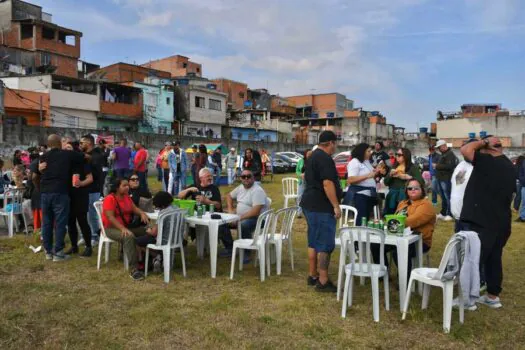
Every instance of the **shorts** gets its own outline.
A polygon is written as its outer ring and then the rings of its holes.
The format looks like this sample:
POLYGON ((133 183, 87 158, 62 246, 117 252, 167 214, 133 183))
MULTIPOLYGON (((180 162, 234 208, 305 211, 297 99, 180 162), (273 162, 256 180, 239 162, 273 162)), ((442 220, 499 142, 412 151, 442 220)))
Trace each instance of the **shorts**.
POLYGON ((136 245, 141 247, 145 247, 149 244, 156 244, 157 238, 152 236, 148 234, 141 236, 135 238, 136 245))
POLYGON ((308 248, 312 248, 318 253, 322 252, 327 253, 331 253, 335 248, 336 220, 334 214, 330 213, 314 212, 308 211, 303 209, 308 225, 308 248))

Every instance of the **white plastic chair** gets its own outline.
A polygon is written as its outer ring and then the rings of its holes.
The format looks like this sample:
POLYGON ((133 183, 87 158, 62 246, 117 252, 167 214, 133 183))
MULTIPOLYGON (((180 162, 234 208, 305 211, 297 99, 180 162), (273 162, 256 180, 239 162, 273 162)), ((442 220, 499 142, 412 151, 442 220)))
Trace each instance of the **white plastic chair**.
POLYGON ((350 249, 350 263, 345 266, 345 272, 346 276, 343 295, 342 318, 346 317, 347 306, 352 306, 353 282, 353 277, 355 276, 371 278, 373 305, 373 317, 375 322, 379 322, 379 278, 383 278, 385 298, 385 309, 389 311, 389 291, 388 270, 384 263, 384 251, 385 233, 381 230, 364 227, 349 227, 342 229, 344 235, 348 235, 348 242, 353 245, 357 243, 363 248, 362 257, 362 263, 356 262, 355 250, 350 249), (370 237, 373 235, 380 237, 380 264, 372 264, 372 257, 370 251, 370 237))
MULTIPOLYGON (((107 264, 109 260, 110 252, 110 243, 119 243, 111 239, 106 236, 105 230, 102 219, 102 201, 98 201, 93 204, 96 210, 97 215, 99 222, 100 229, 101 229, 98 249, 97 266, 97 270, 100 270, 100 266, 103 247, 104 246, 106 247, 105 256, 105 263, 107 264)), ((127 257, 125 253, 123 257, 124 263, 124 267, 127 271, 129 269, 129 265, 127 257)))
MULTIPOLYGON (((268 239, 267 243, 270 249, 273 244, 275 246, 276 262, 276 267, 277 275, 281 275, 282 253, 283 242, 288 242, 288 249, 290 256, 291 267, 294 271, 294 261, 292 241, 292 235, 294 220, 299 211, 299 207, 291 207, 289 208, 284 208, 279 210, 274 213, 273 222, 270 233, 268 233, 268 239)), ((271 270, 270 267, 270 257, 269 253, 266 260, 267 262, 267 273, 269 277, 271 270)))
POLYGON ((299 182, 297 178, 288 177, 282 179, 282 183, 284 199, 284 208, 288 208, 288 201, 291 199, 297 199, 298 197, 298 190, 299 182))
POLYGON ((414 281, 418 281, 424 284, 423 290, 422 309, 427 309, 430 293, 430 286, 439 287, 443 289, 443 328, 445 333, 449 333, 450 329, 453 301, 453 292, 454 284, 458 283, 459 315, 460 324, 464 322, 464 307, 463 296, 458 276, 459 268, 457 275, 448 280, 442 280, 449 260, 452 254, 457 254, 457 246, 461 241, 455 234, 448 242, 442 257, 440 264, 438 268, 432 268, 426 267, 413 269, 411 273, 406 296, 403 308, 402 320, 405 320, 414 281))
POLYGON ((346 263, 346 258, 348 255, 348 245, 341 247, 342 243, 346 243, 341 238, 341 233, 340 229, 346 227, 353 227, 357 226, 358 214, 357 209, 351 206, 347 205, 342 205, 340 206, 342 213, 338 223, 339 228, 336 232, 335 245, 341 248, 340 253, 338 276, 337 287, 337 299, 339 302, 340 297, 343 275, 343 270, 346 263))
POLYGON ((253 235, 253 239, 238 239, 234 241, 232 254, 230 280, 232 278, 233 280, 236 254, 237 250, 239 250, 239 270, 242 272, 244 256, 244 250, 255 250, 257 253, 257 258, 259 261, 261 282, 265 280, 266 253, 267 247, 266 243, 270 226, 271 228, 273 217, 273 210, 268 210, 259 216, 256 224, 256 228, 253 235))
POLYGON ((174 210, 159 215, 157 222, 158 230, 157 240, 155 244, 148 244, 146 248, 145 265, 145 276, 147 276, 149 259, 149 249, 162 251, 163 255, 164 279, 165 284, 170 282, 170 273, 174 258, 176 248, 180 248, 183 272, 183 276, 186 277, 186 270, 183 243, 183 237, 185 225, 185 220, 186 210, 174 210), (168 238, 163 234, 166 224, 168 227, 168 238))
POLYGON ((23 200, 23 189, 15 189, 6 187, 4 190, 3 207, 0 211, 0 216, 4 216, 5 223, 8 229, 8 237, 13 237, 15 229, 15 225, 18 231, 18 224, 15 219, 15 215, 22 215, 25 228, 25 233, 28 234, 28 230, 25 215, 23 215, 23 210, 22 206, 23 200))

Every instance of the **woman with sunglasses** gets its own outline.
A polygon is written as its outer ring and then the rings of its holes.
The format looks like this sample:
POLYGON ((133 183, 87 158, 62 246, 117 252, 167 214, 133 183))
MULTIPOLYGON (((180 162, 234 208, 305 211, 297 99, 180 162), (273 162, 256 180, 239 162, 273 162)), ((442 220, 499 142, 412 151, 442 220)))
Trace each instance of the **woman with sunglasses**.
POLYGON ((406 148, 399 148, 396 153, 396 160, 391 170, 386 176, 384 180, 384 184, 389 187, 389 191, 385 201, 384 214, 386 215, 395 213, 397 206, 401 201, 406 199, 405 188, 407 181, 414 179, 420 183, 424 183, 422 176, 418 167, 412 163, 412 158, 410 150, 406 148))
POLYGON ((135 205, 135 206, 140 207, 140 198, 144 198, 148 199, 152 198, 152 196, 150 192, 146 189, 141 186, 140 185, 139 178, 137 173, 134 173, 130 176, 129 181, 129 195, 135 205))

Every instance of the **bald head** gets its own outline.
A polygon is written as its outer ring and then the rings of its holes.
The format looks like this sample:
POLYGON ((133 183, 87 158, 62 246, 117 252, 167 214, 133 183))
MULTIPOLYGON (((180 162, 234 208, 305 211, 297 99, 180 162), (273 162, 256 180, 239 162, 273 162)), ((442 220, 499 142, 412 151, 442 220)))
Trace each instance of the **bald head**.
POLYGON ((51 148, 58 148, 60 149, 62 147, 61 140, 60 136, 59 136, 55 134, 50 134, 52 135, 49 135, 47 142, 48 147, 51 148))

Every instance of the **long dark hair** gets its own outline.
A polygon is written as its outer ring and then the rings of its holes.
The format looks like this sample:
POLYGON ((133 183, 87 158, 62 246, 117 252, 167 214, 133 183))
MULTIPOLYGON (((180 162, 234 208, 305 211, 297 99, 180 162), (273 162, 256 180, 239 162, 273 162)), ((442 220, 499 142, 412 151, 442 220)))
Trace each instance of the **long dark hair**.
POLYGON ((361 143, 357 145, 356 145, 354 149, 351 152, 351 156, 353 160, 355 158, 359 160, 359 162, 363 163, 365 159, 365 155, 367 151, 370 147, 370 145, 366 143, 361 143))
POLYGON ((244 151, 244 159, 247 160, 247 151, 250 151, 252 155, 252 160, 254 157, 254 152, 252 148, 246 148, 244 151))
MULTIPOLYGON (((405 163, 405 171, 409 171, 411 168, 413 164, 412 161, 411 151, 407 148, 400 148, 400 149, 402 152, 405 163)), ((399 164, 396 156, 396 160, 393 167, 396 168, 400 165, 399 164)))
POLYGON ((205 145, 204 144, 200 144, 199 147, 199 153, 202 153, 207 154, 207 149, 205 145))
POLYGON ((253 161, 259 164, 262 164, 262 162, 260 154, 257 150, 256 150, 252 151, 252 153, 253 161))
POLYGON ((409 180, 408 180, 405 185, 405 190, 404 190, 406 198, 408 199, 408 188, 410 183, 414 181, 418 183, 421 188, 421 191, 422 195, 421 199, 425 198, 426 196, 425 186, 419 182, 419 180, 413 178, 409 180))
POLYGON ((114 194, 116 194, 119 187, 120 187, 121 183, 129 180, 126 178, 117 178, 117 179, 113 181, 110 187, 109 193, 114 194))

